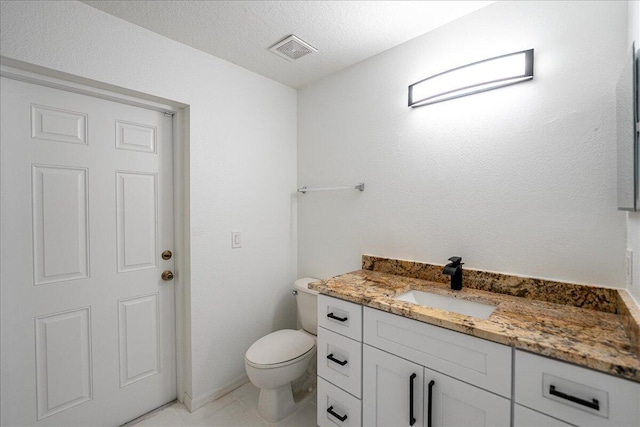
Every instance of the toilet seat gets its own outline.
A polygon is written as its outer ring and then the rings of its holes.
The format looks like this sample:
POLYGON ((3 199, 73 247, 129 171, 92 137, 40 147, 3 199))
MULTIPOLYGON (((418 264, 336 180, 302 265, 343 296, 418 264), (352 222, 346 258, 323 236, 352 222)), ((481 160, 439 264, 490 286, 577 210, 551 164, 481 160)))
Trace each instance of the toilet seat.
POLYGON ((289 329, 284 329, 268 334, 257 341, 246 351, 245 358, 246 363, 253 367, 260 369, 271 369, 291 364, 310 355, 309 353, 315 349, 315 342, 310 336, 303 332, 289 329))

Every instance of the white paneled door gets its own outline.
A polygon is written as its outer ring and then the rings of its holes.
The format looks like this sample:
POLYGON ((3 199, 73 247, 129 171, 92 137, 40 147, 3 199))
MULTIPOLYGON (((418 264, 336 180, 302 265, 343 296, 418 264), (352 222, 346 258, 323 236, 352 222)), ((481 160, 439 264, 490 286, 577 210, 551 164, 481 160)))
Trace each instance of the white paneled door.
POLYGON ((84 426, 119 425, 176 398, 174 286, 172 280, 162 280, 163 271, 173 271, 174 259, 161 256, 164 250, 173 251, 173 193, 172 118, 159 112, 2 77, 1 82, 1 341, 2 425, 84 426))

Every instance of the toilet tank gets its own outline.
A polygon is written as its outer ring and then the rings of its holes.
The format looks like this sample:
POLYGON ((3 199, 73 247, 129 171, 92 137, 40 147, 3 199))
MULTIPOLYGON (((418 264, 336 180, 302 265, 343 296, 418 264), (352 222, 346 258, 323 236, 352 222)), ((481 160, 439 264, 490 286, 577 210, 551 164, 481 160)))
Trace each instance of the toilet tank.
POLYGON ((303 329, 308 332, 314 335, 317 335, 317 298, 318 292, 308 288, 308 284, 321 279, 311 278, 306 277, 296 280, 294 284, 294 291, 297 291, 296 298, 297 312, 303 329))

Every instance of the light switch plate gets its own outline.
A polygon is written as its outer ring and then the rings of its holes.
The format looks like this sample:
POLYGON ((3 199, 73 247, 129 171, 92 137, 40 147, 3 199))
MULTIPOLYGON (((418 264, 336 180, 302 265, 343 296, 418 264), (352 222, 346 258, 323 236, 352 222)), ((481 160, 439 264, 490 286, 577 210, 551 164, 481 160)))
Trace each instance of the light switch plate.
POLYGON ((236 248, 241 248, 242 246, 242 232, 240 231, 233 231, 231 232, 232 238, 232 242, 231 247, 235 249, 236 248))

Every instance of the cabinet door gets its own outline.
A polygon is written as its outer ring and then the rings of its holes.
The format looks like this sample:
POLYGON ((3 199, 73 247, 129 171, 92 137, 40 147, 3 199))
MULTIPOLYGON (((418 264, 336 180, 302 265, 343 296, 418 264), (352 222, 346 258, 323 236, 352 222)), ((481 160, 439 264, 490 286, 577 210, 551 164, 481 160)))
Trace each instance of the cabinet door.
POLYGON ((417 427, 423 425, 423 367, 369 346, 363 345, 363 425, 368 427, 373 426, 385 426, 394 427, 413 426, 417 427))
POLYGON ((510 419, 511 401, 507 399, 429 369, 425 369, 424 378, 425 411, 424 420, 424 426, 431 425, 435 427, 510 427, 510 419), (429 402, 431 398, 431 412, 429 408, 429 402), (428 424, 430 417, 432 424, 428 424))

